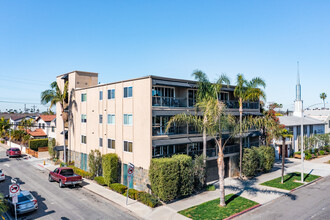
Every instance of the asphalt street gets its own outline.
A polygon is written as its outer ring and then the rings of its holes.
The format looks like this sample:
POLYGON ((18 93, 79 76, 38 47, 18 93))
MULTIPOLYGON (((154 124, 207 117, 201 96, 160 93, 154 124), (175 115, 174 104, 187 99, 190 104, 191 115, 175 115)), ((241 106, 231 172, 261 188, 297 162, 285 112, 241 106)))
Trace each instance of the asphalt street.
POLYGON ((247 213, 235 218, 235 220, 257 220, 261 219, 274 220, 280 219, 281 220, 291 220, 295 219, 304 220, 321 220, 330 219, 330 175, 314 183, 299 189, 293 192, 291 197, 281 197, 269 203, 247 213))
POLYGON ((7 179, 3 182, 0 182, 0 192, 7 196, 9 193, 10 178, 17 178, 22 190, 29 190, 38 201, 39 208, 37 211, 19 216, 19 219, 25 220, 30 219, 48 219, 65 220, 72 219, 72 220, 81 219, 136 219, 129 211, 87 190, 82 187, 74 188, 70 187, 60 188, 57 182, 48 182, 48 171, 42 168, 39 169, 27 160, 20 158, 9 158, 5 156, 5 149, 0 146, 0 169, 3 169, 7 179))

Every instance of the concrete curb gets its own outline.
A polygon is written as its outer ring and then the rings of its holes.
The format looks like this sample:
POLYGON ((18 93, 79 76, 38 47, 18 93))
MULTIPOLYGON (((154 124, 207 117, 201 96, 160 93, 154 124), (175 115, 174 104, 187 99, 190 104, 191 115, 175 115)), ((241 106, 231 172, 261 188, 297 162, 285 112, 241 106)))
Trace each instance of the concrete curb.
POLYGON ((262 204, 258 204, 254 206, 240 212, 226 218, 223 220, 229 220, 239 216, 256 208, 262 206, 262 204))
POLYGON ((322 177, 320 177, 310 182, 307 182, 307 183, 296 188, 291 190, 290 193, 302 188, 307 186, 320 180, 324 178, 322 177))

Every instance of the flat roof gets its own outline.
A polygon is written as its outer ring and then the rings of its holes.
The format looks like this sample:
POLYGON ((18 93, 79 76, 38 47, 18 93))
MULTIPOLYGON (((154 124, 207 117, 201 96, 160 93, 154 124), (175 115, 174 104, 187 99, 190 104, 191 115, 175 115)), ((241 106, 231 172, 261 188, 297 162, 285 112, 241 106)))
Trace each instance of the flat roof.
POLYGON ((81 71, 76 70, 74 71, 73 71, 63 74, 57 76, 58 79, 58 77, 62 77, 62 76, 70 74, 75 72, 80 73, 85 73, 94 75, 98 75, 99 74, 95 72, 81 71))

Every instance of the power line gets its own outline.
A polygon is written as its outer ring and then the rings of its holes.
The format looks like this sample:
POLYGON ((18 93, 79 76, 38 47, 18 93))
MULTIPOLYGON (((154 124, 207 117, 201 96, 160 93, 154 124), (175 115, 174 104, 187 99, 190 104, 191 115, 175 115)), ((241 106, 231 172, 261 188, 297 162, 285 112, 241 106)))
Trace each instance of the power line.
POLYGON ((21 102, 15 101, 17 102, 13 101, 8 101, 0 100, 1 103, 9 103, 24 104, 31 104, 42 105, 44 104, 39 103, 25 102, 21 102))

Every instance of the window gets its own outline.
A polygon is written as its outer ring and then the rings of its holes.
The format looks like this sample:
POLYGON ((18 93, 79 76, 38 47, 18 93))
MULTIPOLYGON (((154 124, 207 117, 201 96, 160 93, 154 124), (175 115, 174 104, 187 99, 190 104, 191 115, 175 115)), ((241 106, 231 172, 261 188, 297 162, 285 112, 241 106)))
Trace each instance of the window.
POLYGON ((87 121, 87 115, 85 114, 81 114, 81 121, 82 123, 86 123, 87 121))
POLYGON ((99 138, 99 146, 102 147, 103 145, 103 138, 99 138))
POLYGON ((124 141, 124 151, 129 152, 133 152, 133 146, 132 145, 133 143, 128 141, 124 141))
POLYGON ((124 87, 124 98, 132 97, 132 87, 124 87))
POLYGON ((42 127, 44 130, 45 128, 45 124, 43 122, 42 127))
POLYGON ((55 127, 53 125, 51 128, 52 133, 53 132, 55 132, 55 127))
POLYGON ((86 137, 85 135, 81 135, 81 142, 82 144, 86 144, 86 140, 87 142, 86 137))
POLYGON ((188 106, 191 107, 195 106, 196 102, 197 92, 197 90, 188 90, 188 106))
POLYGON ((41 128, 41 124, 39 123, 38 127, 39 125, 39 128, 41 128))
POLYGON ((82 94, 81 95, 81 102, 86 102, 87 100, 87 95, 88 94, 84 93, 82 94))
POLYGON ((103 91, 100 91, 99 94, 99 100, 103 100, 103 91))
POLYGON ((112 89, 108 90, 108 99, 114 99, 115 97, 115 89, 112 89))
POLYGON ((124 114, 124 125, 132 125, 133 121, 133 117, 132 114, 124 114))
POLYGON ((103 122, 103 115, 100 114, 99 117, 99 123, 102 124, 103 122))
POLYGON ((108 139, 108 148, 111 149, 115 149, 115 140, 111 139, 108 139))
POLYGON ((114 125, 115 123, 115 114, 108 114, 108 124, 110 124, 114 125))

